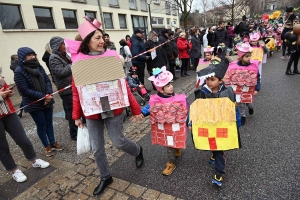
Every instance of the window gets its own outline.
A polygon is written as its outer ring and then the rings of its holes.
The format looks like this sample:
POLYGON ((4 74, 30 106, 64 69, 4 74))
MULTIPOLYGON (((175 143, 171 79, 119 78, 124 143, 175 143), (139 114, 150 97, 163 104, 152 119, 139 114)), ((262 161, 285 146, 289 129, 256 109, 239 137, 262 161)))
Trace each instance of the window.
POLYGON ((65 24, 66 29, 76 29, 78 28, 78 24, 76 16, 76 12, 73 10, 65 10, 63 9, 62 11, 65 24))
POLYGON ((0 20, 2 27, 2 29, 25 29, 22 17, 20 11, 20 7, 17 5, 0 4, 0 20))
POLYGON ((89 17, 92 21, 95 19, 96 19, 96 12, 90 11, 85 11, 85 15, 89 17))
POLYGON ((228 138, 228 129, 226 128, 217 128, 216 132, 217 134, 216 133, 217 137, 218 138, 228 138))
POLYGON ((270 10, 275 10, 275 5, 273 4, 271 4, 271 6, 270 10))
POLYGON ((153 3, 156 4, 160 4, 159 0, 153 0, 153 3))
POLYGON ((206 128, 198 128, 198 136, 201 137, 208 137, 209 133, 208 134, 208 129, 206 128))
POLYGON ((37 24, 39 29, 55 29, 55 27, 51 11, 51 9, 49 8, 34 7, 34 11, 36 18, 37 24))
POLYGON ((148 11, 147 7, 147 3, 146 0, 140 0, 141 8, 141 10, 146 11, 148 11))
POLYGON ((126 29, 127 28, 126 19, 126 15, 124 14, 119 14, 118 16, 119 18, 120 28, 126 29))
POLYGON ((164 19, 165 18, 160 18, 154 17, 152 19, 152 24, 161 25, 165 24, 163 23, 164 19))
POLYGON ((109 5, 112 6, 119 6, 118 0, 109 0, 109 5))
POLYGON ((165 4, 166 14, 171 14, 171 12, 170 3, 166 1, 165 4))
POLYGON ((129 0, 129 8, 132 9, 137 9, 136 0, 129 0))
POLYGON ((147 17, 143 16, 136 16, 132 15, 132 19, 133 29, 137 28, 141 29, 145 31, 145 35, 147 35, 148 31, 147 22, 147 17))
POLYGON ((110 13, 103 13, 104 17, 104 20, 105 28, 109 29, 113 29, 114 27, 113 28, 112 14, 110 13))
POLYGON ((167 18, 167 25, 171 25, 171 21, 170 18, 167 18))
POLYGON ((175 4, 172 4, 172 14, 176 16, 177 14, 177 9, 175 4))

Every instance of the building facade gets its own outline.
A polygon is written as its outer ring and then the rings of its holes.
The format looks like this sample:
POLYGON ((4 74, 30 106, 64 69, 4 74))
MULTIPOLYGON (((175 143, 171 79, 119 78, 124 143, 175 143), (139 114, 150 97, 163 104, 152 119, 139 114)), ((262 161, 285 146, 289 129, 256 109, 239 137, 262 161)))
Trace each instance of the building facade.
POLYGON ((119 50, 119 45, 118 41, 127 35, 133 35, 133 28, 141 28, 147 32, 151 30, 149 14, 151 13, 152 19, 152 29, 157 30, 164 28, 173 29, 179 26, 178 10, 173 0, 166 1, 160 0, 28 0, 24 1, 16 0, 0 0, 0 60, 0 66, 2 69, 2 75, 9 84, 13 84, 13 73, 10 69, 10 56, 17 53, 17 48, 27 46, 35 50, 42 65, 48 71, 46 66, 41 59, 45 51, 45 47, 53 35, 65 38, 72 39, 78 34, 77 29, 79 25, 85 21, 84 16, 87 15, 91 18, 97 18, 102 24, 102 28, 109 34, 111 39, 119 50))
POLYGON ((258 0, 252 5, 253 7, 254 16, 256 14, 260 14, 265 12, 270 13, 274 11, 275 10, 285 10, 285 7, 289 5, 291 5, 295 7, 295 8, 300 6, 300 1, 298 0, 258 0))

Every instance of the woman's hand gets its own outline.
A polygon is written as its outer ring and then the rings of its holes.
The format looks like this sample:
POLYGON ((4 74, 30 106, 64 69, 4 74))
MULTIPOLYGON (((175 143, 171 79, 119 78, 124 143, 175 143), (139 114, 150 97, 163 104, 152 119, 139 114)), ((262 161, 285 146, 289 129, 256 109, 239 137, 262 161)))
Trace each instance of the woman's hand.
POLYGON ((84 125, 81 119, 77 119, 76 121, 75 119, 75 125, 79 127, 79 128, 83 128, 84 126, 84 125))
POLYGON ((133 115, 130 119, 131 122, 135 122, 140 120, 143 119, 144 115, 143 117, 143 114, 139 114, 141 115, 133 115))
POLYGON ((2 87, 0 91, 0 94, 3 99, 6 99, 4 98, 8 97, 9 93, 11 93, 11 90, 4 90, 4 87, 2 87))
POLYGON ((45 100, 44 105, 48 104, 51 100, 52 99, 52 95, 50 94, 49 94, 45 96, 45 100))

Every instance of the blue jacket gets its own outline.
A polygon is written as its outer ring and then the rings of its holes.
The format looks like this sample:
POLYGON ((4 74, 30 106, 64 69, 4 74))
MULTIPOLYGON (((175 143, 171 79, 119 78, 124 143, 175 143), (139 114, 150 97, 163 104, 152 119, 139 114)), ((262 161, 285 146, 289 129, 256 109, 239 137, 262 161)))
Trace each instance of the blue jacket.
MULTIPOLYGON (((143 41, 142 38, 137 37, 135 34, 133 34, 130 40, 131 44, 131 49, 132 57, 133 57, 143 52, 145 52, 145 46, 143 41)), ((144 54, 136 58, 132 59, 132 63, 133 65, 140 64, 144 64, 146 61, 146 54, 144 54)))
MULTIPOLYGON (((32 82, 30 74, 26 71, 23 65, 23 61, 24 61, 26 55, 30 53, 36 53, 30 48, 26 47, 22 47, 18 49, 18 54, 19 66, 15 69, 14 74, 14 81, 22 97, 23 103, 25 105, 32 103, 32 102, 44 97, 46 94, 43 94, 43 93, 36 90, 35 89, 33 82, 32 82)), ((30 112, 45 109, 44 100, 37 102, 25 108, 25 112, 30 112)), ((47 94, 50 94, 54 91, 52 91, 52 86, 50 81, 42 66, 40 66, 40 71, 45 81, 46 85, 47 94)))
POLYGON ((131 75, 128 75, 127 78, 128 83, 130 87, 130 88, 134 88, 139 87, 139 85, 143 84, 140 82, 138 76, 135 80, 131 75))

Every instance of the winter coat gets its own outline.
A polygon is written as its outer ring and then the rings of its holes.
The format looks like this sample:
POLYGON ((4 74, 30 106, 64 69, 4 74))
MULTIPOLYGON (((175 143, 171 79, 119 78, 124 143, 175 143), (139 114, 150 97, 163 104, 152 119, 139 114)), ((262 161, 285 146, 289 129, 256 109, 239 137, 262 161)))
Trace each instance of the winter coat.
POLYGON ((126 44, 125 46, 121 46, 120 49, 120 55, 124 57, 124 61, 127 62, 131 62, 132 55, 130 49, 126 44), (123 54, 123 52, 125 54, 125 58, 123 54))
POLYGON ((131 44, 130 40, 127 40, 126 42, 129 48, 130 50, 131 48, 131 44))
MULTIPOLYGON (((2 97, 0 94, 0 103, 6 102, 5 103, 6 105, 10 111, 8 114, 3 114, 1 115, 0 113, 0 118, 4 117, 16 111, 15 110, 15 109, 9 97, 3 98, 2 97)), ((3 89, 6 90, 9 88, 9 87, 5 81, 4 84, 0 84, 3 85, 3 89)))
POLYGON ((239 27, 238 25, 239 30, 239 34, 241 37, 245 35, 246 34, 248 34, 246 33, 250 30, 249 29, 246 24, 245 22, 240 22, 239 27))
MULTIPOLYGON (((23 47, 18 50, 18 52, 19 66, 15 69, 14 82, 16 83, 18 90, 22 96, 22 100, 24 105, 27 105, 41 98, 45 97, 46 96, 44 95, 53 93, 52 88, 51 82, 42 66, 39 67, 40 72, 42 75, 46 85, 46 94, 44 94, 41 92, 36 90, 30 75, 25 69, 23 65, 23 61, 24 61, 26 55, 34 52, 33 50, 27 47, 23 47)), ((44 105, 44 101, 42 100, 24 108, 25 113, 26 112, 31 112, 48 108, 44 105)))
POLYGON ((233 37, 235 36, 234 31, 234 27, 232 26, 228 26, 227 33, 228 31, 228 36, 233 37))
POLYGON ((201 42, 200 38, 195 35, 191 37, 193 38, 191 40, 192 46, 192 51, 194 58, 200 58, 202 56, 201 51, 201 42))
POLYGON ((284 41, 284 37, 285 33, 289 32, 293 30, 293 28, 287 28, 285 27, 282 32, 281 35, 281 40, 284 41))
MULTIPOLYGON (((165 52, 162 46, 161 46, 157 48, 156 49, 156 57, 153 59, 152 60, 151 53, 152 52, 148 52, 147 55, 148 56, 151 58, 147 59, 147 70, 151 72, 153 68, 160 68, 167 65, 168 60, 165 52)), ((155 47, 159 45, 159 42, 155 42, 151 40, 149 40, 145 43, 145 47, 146 51, 155 47)))
POLYGON ((190 58, 190 54, 188 52, 189 49, 192 49, 192 44, 188 42, 188 40, 184 38, 178 38, 177 45, 179 52, 179 58, 190 58))
MULTIPOLYGON (((137 37, 134 33, 130 39, 131 45, 131 52, 133 57, 141 53, 145 52, 145 45, 142 39, 142 38, 137 37)), ((142 54, 144 55, 139 56, 131 61, 133 65, 146 63, 146 54, 142 54)))
POLYGON ((174 58, 169 60, 169 64, 170 64, 174 65, 175 63, 175 59, 179 56, 179 52, 176 44, 174 40, 171 40, 172 39, 170 38, 171 42, 170 40, 170 44, 171 44, 174 58))
POLYGON ((222 28, 223 29, 217 28, 213 35, 212 39, 212 43, 214 47, 218 46, 221 43, 227 44, 228 42, 228 35, 226 30, 222 28))
POLYGON ((11 60, 10 70, 11 69, 14 73, 14 71, 18 65, 18 60, 11 60))
POLYGON ((176 58, 174 56, 173 53, 172 45, 170 44, 171 43, 166 41, 168 40, 168 37, 164 35, 164 36, 162 35, 160 36, 159 37, 159 43, 161 44, 165 42, 167 42, 162 46, 166 54, 167 58, 168 61, 172 61, 171 60, 176 58))
POLYGON ((208 46, 214 47, 213 46, 212 40, 213 34, 214 33, 208 32, 206 37, 207 37, 208 42, 208 46))
POLYGON ((138 86, 142 84, 139 79, 138 77, 134 79, 131 75, 128 75, 127 78, 128 83, 130 87, 131 88, 133 88, 140 87, 138 86))
POLYGON ((49 70, 50 71, 49 65, 49 61, 50 57, 51 54, 46 51, 45 52, 42 58, 42 59, 45 63, 47 67, 49 70))

